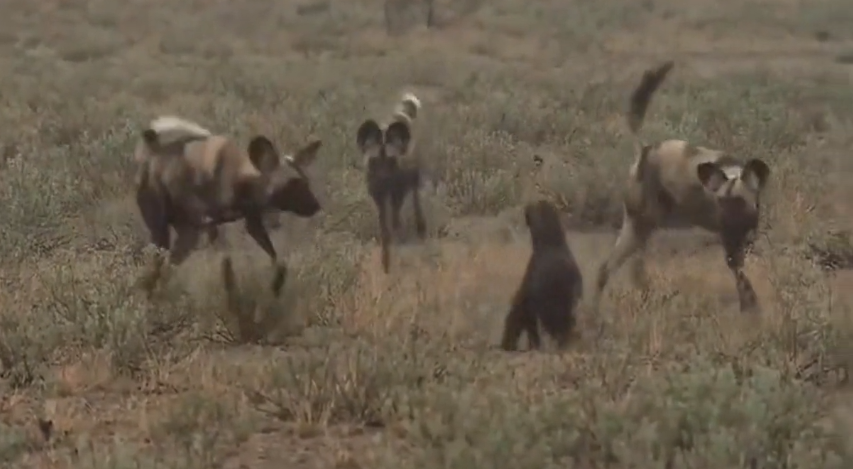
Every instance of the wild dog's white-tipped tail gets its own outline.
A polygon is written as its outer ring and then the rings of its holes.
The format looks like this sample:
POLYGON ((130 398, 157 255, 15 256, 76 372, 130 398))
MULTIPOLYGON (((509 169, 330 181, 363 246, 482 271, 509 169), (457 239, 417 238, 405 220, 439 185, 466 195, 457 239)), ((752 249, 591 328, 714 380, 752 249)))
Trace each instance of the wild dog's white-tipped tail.
POLYGON ((209 137, 213 135, 211 131, 191 121, 175 116, 160 116, 150 122, 149 128, 158 134, 169 132, 179 133, 197 137, 209 137))
POLYGON ((416 119, 422 106, 421 100, 412 92, 405 92, 403 95, 395 110, 395 114, 405 116, 410 122, 416 119))
POLYGON ((413 93, 408 92, 403 95, 401 100, 404 104, 409 103, 417 109, 419 110, 422 104, 419 98, 413 93))

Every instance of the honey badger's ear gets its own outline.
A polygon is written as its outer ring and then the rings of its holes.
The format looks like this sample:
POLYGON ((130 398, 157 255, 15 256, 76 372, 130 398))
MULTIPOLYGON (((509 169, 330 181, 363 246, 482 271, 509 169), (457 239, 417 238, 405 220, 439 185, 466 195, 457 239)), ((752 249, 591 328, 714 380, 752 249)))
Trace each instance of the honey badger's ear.
POLYGON ((280 165, 280 160, 278 152, 275 146, 270 139, 263 135, 257 135, 251 139, 248 145, 247 150, 250 159, 257 169, 264 172, 276 168, 280 165))
POLYGON ((386 145, 390 146, 394 151, 394 156, 399 156, 407 153, 411 139, 411 130, 408 124, 401 121, 396 121, 389 125, 385 133, 386 145))
POLYGON ((377 145, 381 145, 383 136, 382 129, 376 121, 372 119, 368 119, 361 124, 357 132, 357 143, 361 151, 364 152, 370 147, 377 145))
POLYGON ((720 188, 728 179, 724 171, 714 162, 708 162, 697 165, 697 174, 698 178, 705 188, 712 192, 717 192, 720 188))
POLYGON ((742 171, 741 180, 749 186, 752 190, 757 192, 762 190, 766 184, 770 174, 770 170, 767 164, 759 159, 752 159, 746 163, 742 171))

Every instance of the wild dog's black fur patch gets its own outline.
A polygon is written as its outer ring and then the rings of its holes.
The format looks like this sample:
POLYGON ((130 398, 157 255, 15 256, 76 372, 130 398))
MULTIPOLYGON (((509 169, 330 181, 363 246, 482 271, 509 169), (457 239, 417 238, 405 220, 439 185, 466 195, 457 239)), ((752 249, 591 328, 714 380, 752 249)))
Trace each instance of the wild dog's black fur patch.
POLYGON ((506 316, 501 347, 508 351, 516 350, 522 333, 527 331, 530 348, 537 349, 542 346, 537 323, 556 341, 559 348, 565 348, 575 324, 575 309, 582 295, 583 283, 581 272, 565 238, 556 207, 548 201, 541 200, 525 206, 525 219, 531 234, 532 253, 521 283, 513 298, 510 310, 506 316))

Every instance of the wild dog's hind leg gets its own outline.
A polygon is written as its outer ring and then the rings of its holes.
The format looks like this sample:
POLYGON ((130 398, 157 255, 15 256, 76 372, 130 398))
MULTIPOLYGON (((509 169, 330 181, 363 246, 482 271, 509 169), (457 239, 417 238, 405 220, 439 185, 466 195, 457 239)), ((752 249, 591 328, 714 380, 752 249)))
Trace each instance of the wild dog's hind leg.
POLYGON ((635 287, 642 291, 644 294, 648 291, 649 283, 646 267, 646 258, 648 242, 652 231, 641 225, 635 225, 634 232, 637 246, 634 254, 630 261, 631 277, 635 287))
POLYGON ((416 186, 412 188, 412 195, 413 207, 417 234, 422 241, 426 236, 426 223, 421 202, 419 187, 416 186))
POLYGON ((157 283, 161 276, 162 266, 165 261, 163 250, 168 250, 170 245, 170 235, 168 218, 164 201, 154 192, 146 188, 141 188, 136 193, 137 204, 145 225, 149 232, 151 241, 158 249, 147 273, 143 274, 139 282, 140 287, 147 292, 150 297, 157 283))
POLYGON ((151 242, 159 249, 169 249, 170 241, 168 207, 165 200, 157 193, 147 188, 139 188, 136 194, 136 201, 145 225, 149 232, 151 238, 151 242))
POLYGON ((401 211, 405 198, 406 192, 401 190, 395 190, 390 192, 391 214, 390 212, 391 220, 391 226, 393 231, 393 235, 399 243, 404 239, 403 238, 401 216, 401 211))
POLYGON ((391 233, 388 224, 388 200, 387 193, 377 193, 372 196, 377 209, 380 232, 381 260, 384 272, 387 274, 390 268, 390 243, 391 233))
POLYGON ((593 310, 597 312, 601 295, 611 276, 616 273, 628 258, 639 250, 643 249, 650 235, 651 231, 650 225, 638 223, 626 213, 623 217, 623 223, 616 241, 606 261, 601 264, 598 270, 592 301, 593 310))

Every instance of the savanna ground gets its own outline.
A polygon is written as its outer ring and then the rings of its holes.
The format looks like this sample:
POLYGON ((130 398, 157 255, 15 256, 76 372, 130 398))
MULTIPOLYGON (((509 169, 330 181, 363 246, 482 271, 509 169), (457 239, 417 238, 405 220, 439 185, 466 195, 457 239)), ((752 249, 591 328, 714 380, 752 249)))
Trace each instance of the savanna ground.
POLYGON ((0 366, 0 461, 14 467, 113 468, 511 468, 588 467, 781 468, 848 467, 853 461, 853 414, 844 382, 853 349, 853 276, 822 267, 848 258, 853 134, 853 12, 845 0, 629 1, 438 1, 430 29, 419 5, 390 10, 388 23, 379 0, 308 4, 254 0, 204 1, 6 0, 0 20, 0 143, 0 366), (495 350, 504 314, 530 251, 519 207, 534 197, 549 197, 570 215, 569 241, 591 287, 594 270, 612 244, 619 221, 618 191, 632 157, 622 117, 628 95, 644 69, 672 57, 677 67, 653 103, 644 133, 647 139, 679 137, 770 162, 772 170, 758 246, 746 265, 765 309, 758 317, 738 313, 734 285, 714 238, 696 230, 661 233, 654 241, 649 266, 654 292, 642 297, 620 273, 607 292, 599 318, 583 314, 575 345, 568 353, 503 353, 495 350), (245 142, 253 132, 267 133, 286 151, 316 136, 325 142, 312 177, 324 200, 325 214, 309 221, 286 217, 274 240, 292 269, 282 299, 268 298, 269 264, 237 223, 225 232, 243 284, 244 314, 255 300, 268 320, 263 343, 245 344, 250 335, 225 308, 218 271, 223 251, 206 246, 173 274, 167 287, 149 302, 134 287, 144 264, 147 238, 132 199, 132 149, 141 127, 159 113, 177 113, 245 142), (430 239, 397 247, 390 277, 379 266, 374 209, 367 197, 354 138, 360 121, 387 111, 406 88, 425 101, 419 147, 436 182, 425 190, 430 239), (533 155, 543 157, 545 167, 535 172, 533 155))

